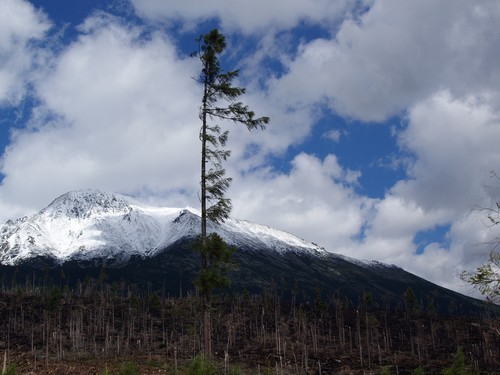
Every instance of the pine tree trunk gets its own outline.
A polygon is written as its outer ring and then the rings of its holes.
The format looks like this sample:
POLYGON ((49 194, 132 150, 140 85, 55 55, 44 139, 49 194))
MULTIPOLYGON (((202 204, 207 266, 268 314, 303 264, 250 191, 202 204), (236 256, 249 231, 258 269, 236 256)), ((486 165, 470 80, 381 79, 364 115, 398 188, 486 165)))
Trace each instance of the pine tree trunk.
MULTIPOLYGON (((202 104, 202 119, 201 140, 202 144, 201 157, 201 179, 200 183, 201 193, 201 260, 201 267, 202 271, 206 269, 208 265, 207 259, 204 250, 206 248, 207 240, 207 206, 206 183, 206 168, 207 158, 206 154, 207 118, 207 101, 208 79, 209 78, 205 77, 204 94, 202 104)), ((209 297, 206 291, 202 291, 201 297, 203 302, 202 312, 203 320, 203 348, 204 354, 207 358, 211 358, 211 309, 209 297)))
POLYGON ((212 350, 211 335, 212 332, 211 327, 211 306, 210 301, 208 296, 204 296, 203 311, 203 320, 204 350, 204 354, 206 358, 211 358, 212 354, 212 350))
MULTIPOLYGON (((206 141, 207 133, 207 111, 208 79, 209 78, 205 77, 204 90, 204 94, 202 102, 202 127, 200 136, 202 144, 201 155, 201 179, 200 183, 201 195, 201 243, 202 249, 206 246, 207 234, 207 210, 206 203, 207 205, 206 184, 206 179, 207 149, 206 141)), ((206 267, 206 260, 204 255, 202 253, 202 267, 206 267)))

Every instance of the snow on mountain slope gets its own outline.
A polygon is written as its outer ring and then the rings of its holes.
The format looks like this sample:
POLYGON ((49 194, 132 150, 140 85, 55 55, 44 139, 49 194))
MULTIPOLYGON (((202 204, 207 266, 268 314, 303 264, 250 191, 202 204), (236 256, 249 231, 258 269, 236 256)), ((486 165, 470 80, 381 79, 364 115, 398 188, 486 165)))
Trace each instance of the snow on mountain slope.
MULTIPOLYGON (((200 226, 199 212, 191 208, 175 208, 151 207, 124 196, 93 190, 79 190, 64 194, 38 213, 15 221, 9 221, 0 227, 0 264, 13 265, 38 256, 49 257, 60 263, 70 260, 108 259, 118 263, 128 260, 133 255, 144 257, 153 255, 181 238, 198 235, 200 226)), ((326 251, 314 244, 306 242, 292 235, 275 229, 241 220, 230 219, 219 226, 209 226, 209 231, 216 231, 231 245, 248 248, 281 252, 288 251, 303 251, 320 254, 326 251)))

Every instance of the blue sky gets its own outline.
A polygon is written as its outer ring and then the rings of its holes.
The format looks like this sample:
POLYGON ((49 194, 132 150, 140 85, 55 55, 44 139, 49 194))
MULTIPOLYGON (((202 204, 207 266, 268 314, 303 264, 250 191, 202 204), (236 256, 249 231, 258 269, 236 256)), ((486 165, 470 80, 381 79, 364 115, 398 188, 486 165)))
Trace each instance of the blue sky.
POLYGON ((500 155, 496 140, 500 139, 500 37, 498 1, 371 0, 203 1, 119 0, 101 1, 0 0, 0 221, 32 214, 69 189, 94 188, 126 194, 151 203, 180 207, 198 205, 198 108, 202 91, 193 78, 199 74, 200 62, 188 55, 197 48, 195 38, 217 26, 226 37, 229 45, 222 61, 227 70, 240 69, 239 84, 248 89, 243 99, 258 114, 272 117, 267 131, 254 133, 227 123, 233 155, 226 165, 233 182, 229 194, 233 201, 233 216, 283 229, 343 255, 395 264, 439 284, 471 295, 472 289, 458 280, 459 271, 472 268, 485 259, 487 242, 497 237, 496 229, 486 227, 484 215, 473 207, 488 207, 499 198, 489 171, 498 170, 500 155))

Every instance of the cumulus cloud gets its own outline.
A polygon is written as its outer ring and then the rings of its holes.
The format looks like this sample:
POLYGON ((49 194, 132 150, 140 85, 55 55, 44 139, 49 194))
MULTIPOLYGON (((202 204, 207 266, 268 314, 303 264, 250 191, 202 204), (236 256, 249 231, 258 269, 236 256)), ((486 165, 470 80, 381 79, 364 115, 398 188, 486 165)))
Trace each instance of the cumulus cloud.
POLYGON ((82 35, 55 59, 52 71, 35 86, 42 103, 35 111, 29 126, 16 131, 2 158, 2 172, 5 176, 1 187, 2 199, 31 207, 42 200, 49 202, 55 195, 75 188, 94 187, 113 191, 136 192, 146 186, 150 189, 179 191, 190 185, 196 186, 198 120, 196 107, 197 91, 193 77, 195 62, 178 57, 172 43, 157 33, 146 40, 139 38, 140 30, 125 26, 115 19, 101 14, 90 19, 81 27, 82 35))
POLYGON ((496 192, 484 190, 491 171, 496 169, 500 162, 500 154, 496 140, 500 138, 500 114, 493 109, 493 104, 484 97, 472 96, 461 99, 454 98, 446 91, 437 94, 413 107, 408 114, 409 126, 400 136, 400 145, 416 155, 416 160, 409 170, 411 180, 398 183, 392 190, 402 196, 411 197, 426 209, 441 207, 455 215, 470 209, 475 205, 490 205, 492 199, 496 200, 500 197, 491 195, 496 192))
POLYGON ((344 0, 339 1, 319 0, 281 0, 269 2, 265 0, 243 1, 218 0, 209 2, 201 0, 197 0, 189 2, 167 2, 159 0, 132 0, 137 12, 144 17, 156 20, 168 20, 177 21, 181 19, 184 23, 191 24, 213 18, 219 19, 223 29, 231 31, 241 31, 246 34, 254 34, 271 33, 279 30, 292 28, 301 22, 324 23, 334 21, 348 9, 349 2, 344 0))
POLYGON ((17 105, 24 95, 29 79, 28 75, 32 66, 37 62, 37 49, 33 47, 39 40, 43 38, 52 25, 45 15, 37 10, 28 2, 20 0, 0 0, 0 41, 0 105, 17 105))
POLYGON ((399 114, 416 103, 443 89, 448 89, 456 96, 466 96, 473 92, 492 92, 499 100, 496 93, 500 83, 500 75, 497 65, 500 55, 500 30, 496 26, 500 13, 500 4, 494 0, 477 3, 461 0, 436 3, 432 0, 414 1, 387 0, 374 2, 370 10, 359 19, 346 19, 333 39, 317 39, 304 43, 295 59, 285 62, 289 70, 287 75, 272 82, 272 87, 296 103, 314 103, 326 97, 332 109, 343 115, 367 121, 382 121, 391 116, 399 114))
POLYGON ((246 219, 289 231, 307 240, 316 242, 331 251, 339 252, 344 247, 352 242, 352 238, 358 235, 367 218, 369 218, 374 201, 357 195, 352 187, 352 172, 341 167, 335 155, 329 155, 322 160, 312 155, 301 153, 294 158, 291 164, 292 168, 289 173, 281 173, 267 169, 263 169, 251 175, 241 176, 235 181, 233 189, 234 216, 246 219))
POLYGON ((332 129, 323 134, 323 138, 324 137, 331 140, 336 143, 338 143, 339 142, 342 135, 342 134, 343 133, 336 129, 332 129))
POLYGON ((491 207, 500 197, 497 181, 490 181, 490 171, 496 169, 500 162, 500 154, 496 142, 500 135, 500 118, 490 102, 483 97, 454 98, 448 90, 437 94, 411 108, 407 116, 408 126, 399 136, 401 147, 414 154, 414 163, 408 168, 409 179, 399 181, 375 207, 375 213, 362 243, 353 245, 349 252, 365 258, 375 258, 399 265, 417 274, 454 289, 470 292, 459 279, 459 272, 464 269, 471 269, 483 260, 488 248, 487 243, 498 236, 498 228, 486 226, 486 213, 473 209, 477 207, 491 207), (439 225, 450 225, 447 247, 437 243, 428 243, 423 250, 423 254, 416 254, 415 235, 422 230, 432 229, 439 225), (497 188, 485 188, 496 184, 497 188))

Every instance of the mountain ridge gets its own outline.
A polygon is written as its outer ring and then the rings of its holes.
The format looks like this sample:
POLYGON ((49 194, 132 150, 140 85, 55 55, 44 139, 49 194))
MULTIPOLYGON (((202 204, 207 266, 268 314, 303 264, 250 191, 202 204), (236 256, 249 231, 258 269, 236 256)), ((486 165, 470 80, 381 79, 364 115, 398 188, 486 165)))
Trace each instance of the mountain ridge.
MULTIPOLYGON (((152 256, 176 241, 184 237, 195 237, 199 232, 199 214, 193 207, 173 208, 148 206, 126 196, 89 189, 68 192, 62 195, 36 214, 13 221, 9 221, 0 227, 0 263, 14 265, 34 256, 50 256, 60 263, 70 260, 100 257, 108 258, 116 257, 119 261, 125 261, 134 255, 145 257, 152 256)), ((219 233, 229 245, 237 246, 244 242, 247 247, 266 247, 275 251, 287 251, 291 249, 321 253, 327 251, 322 248, 283 231, 247 221, 230 218, 220 225, 209 224, 209 231, 219 233)))
MULTIPOLYGON (((193 288, 192 282, 198 272, 200 263, 199 254, 192 250, 192 241, 200 232, 200 219, 199 212, 190 208, 169 208, 148 206, 127 197, 95 190, 80 190, 59 196, 48 206, 30 217, 8 222, 0 227, 0 270, 3 280, 14 280, 21 283, 36 279, 45 283, 50 280, 58 285, 66 284, 71 288, 89 277, 98 279, 105 273, 110 283, 124 282, 178 296, 193 288)), ((327 251, 314 243, 307 242, 289 233, 248 221, 231 218, 219 225, 209 224, 209 232, 217 232, 227 243, 235 248, 234 259, 238 266, 230 272, 231 292, 266 293, 271 290, 279 290, 284 297, 311 300, 317 295, 327 300, 333 296, 342 296, 355 305, 368 296, 377 304, 405 304, 405 292, 411 288, 422 308, 435 308, 440 311, 458 311, 477 314, 483 310, 485 303, 439 286, 395 266, 379 262, 354 259, 327 251)))

